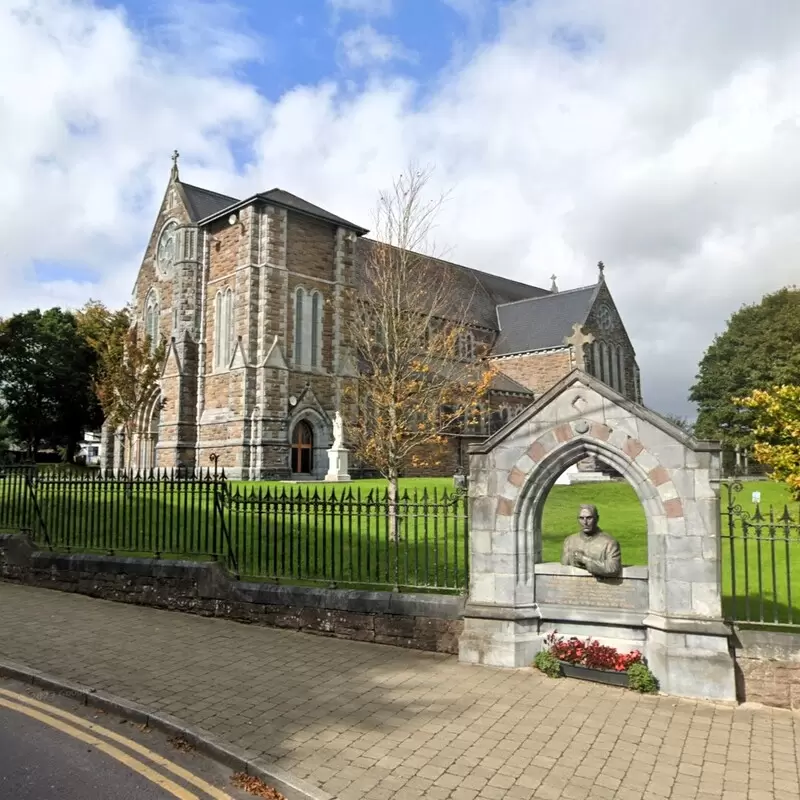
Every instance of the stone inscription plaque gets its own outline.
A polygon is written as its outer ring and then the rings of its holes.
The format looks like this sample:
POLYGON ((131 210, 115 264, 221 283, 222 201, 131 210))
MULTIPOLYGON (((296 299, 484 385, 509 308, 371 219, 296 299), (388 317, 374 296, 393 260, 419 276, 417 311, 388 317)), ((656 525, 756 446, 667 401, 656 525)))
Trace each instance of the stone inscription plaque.
POLYGON ((646 577, 597 578, 584 572, 579 575, 579 569, 561 566, 561 570, 570 570, 573 574, 554 574, 557 565, 553 565, 554 571, 543 572, 540 568, 551 565, 537 565, 535 591, 537 603, 545 604, 593 607, 646 612, 648 608, 648 582, 646 577))

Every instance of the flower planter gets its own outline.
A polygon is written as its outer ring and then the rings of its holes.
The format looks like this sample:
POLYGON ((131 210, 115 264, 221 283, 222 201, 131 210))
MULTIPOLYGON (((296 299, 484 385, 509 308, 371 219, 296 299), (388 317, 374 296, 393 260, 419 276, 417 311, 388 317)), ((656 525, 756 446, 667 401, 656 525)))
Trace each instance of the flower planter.
POLYGON ((564 661, 560 661, 562 671, 565 677, 570 677, 626 688, 628 687, 628 677, 627 672, 620 672, 609 670, 593 669, 580 665, 570 664, 564 661))

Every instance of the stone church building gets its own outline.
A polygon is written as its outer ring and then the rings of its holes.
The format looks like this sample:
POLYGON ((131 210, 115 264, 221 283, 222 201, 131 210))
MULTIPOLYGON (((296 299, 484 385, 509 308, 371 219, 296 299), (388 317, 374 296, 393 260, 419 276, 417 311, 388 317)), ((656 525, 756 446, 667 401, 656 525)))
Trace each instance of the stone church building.
MULTIPOLYGON (((348 312, 344 289, 357 284, 359 261, 370 244, 366 229, 277 187, 241 200, 180 181, 176 152, 170 178, 132 293, 138 330, 168 343, 160 384, 144 408, 130 443, 121 431, 103 431, 103 465, 106 469, 209 468, 212 453, 231 478, 253 479, 322 477, 327 471, 333 416, 342 406, 342 387, 356 370, 343 334, 348 312)), ((600 269, 597 284, 565 291, 548 290, 458 265, 450 265, 455 291, 468 299, 470 323, 476 340, 488 344, 498 372, 478 427, 454 435, 434 471, 447 476, 466 461, 467 446, 493 432, 573 368, 579 365, 629 398, 640 400, 639 372, 633 348, 600 269)), ((350 472, 368 474, 369 466, 356 464, 350 472)))

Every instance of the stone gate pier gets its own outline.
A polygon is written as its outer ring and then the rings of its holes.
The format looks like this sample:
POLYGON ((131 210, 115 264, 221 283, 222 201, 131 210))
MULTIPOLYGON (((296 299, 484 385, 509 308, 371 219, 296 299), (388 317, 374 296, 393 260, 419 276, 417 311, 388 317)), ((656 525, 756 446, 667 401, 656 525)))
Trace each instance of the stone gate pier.
MULTIPOLYGON (((719 503, 720 448, 717 442, 696 441, 655 413, 619 395, 607 385, 576 369, 487 441, 470 449, 471 561, 470 587, 458 657, 464 662, 506 667, 529 666, 548 632, 594 638, 623 650, 642 649, 664 692, 687 697, 736 700, 734 664, 730 644, 731 630, 722 620, 719 503), (588 455, 597 456, 618 470, 633 487, 645 512, 648 566, 626 566, 619 577, 598 578, 581 568, 542 562, 542 511, 549 492, 559 474, 588 455)), ((577 518, 574 528, 564 531, 564 537, 577 531, 577 518)), ((576 490, 576 516, 581 497, 576 490)))

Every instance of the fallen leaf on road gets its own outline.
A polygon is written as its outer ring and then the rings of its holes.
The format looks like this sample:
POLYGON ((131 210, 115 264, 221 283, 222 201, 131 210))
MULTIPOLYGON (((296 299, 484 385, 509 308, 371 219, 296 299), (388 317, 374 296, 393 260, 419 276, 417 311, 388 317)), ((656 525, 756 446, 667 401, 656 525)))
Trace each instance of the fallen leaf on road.
POLYGON ((265 800, 287 800, 286 797, 273 788, 264 783, 261 779, 242 772, 232 774, 231 781, 236 787, 265 800))
POLYGON ((173 736, 167 740, 170 745, 176 749, 183 752, 192 752, 194 749, 190 742, 180 736, 173 736))

